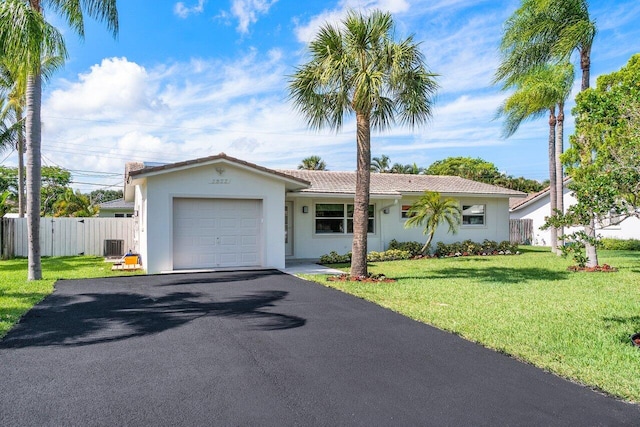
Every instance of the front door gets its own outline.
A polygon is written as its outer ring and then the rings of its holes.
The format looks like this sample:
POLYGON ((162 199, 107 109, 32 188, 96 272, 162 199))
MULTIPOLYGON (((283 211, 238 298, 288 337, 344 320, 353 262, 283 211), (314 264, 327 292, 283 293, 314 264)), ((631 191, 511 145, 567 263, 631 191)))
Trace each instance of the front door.
POLYGON ((285 213, 284 218, 285 224, 285 256, 293 256, 293 202, 285 202, 285 213))

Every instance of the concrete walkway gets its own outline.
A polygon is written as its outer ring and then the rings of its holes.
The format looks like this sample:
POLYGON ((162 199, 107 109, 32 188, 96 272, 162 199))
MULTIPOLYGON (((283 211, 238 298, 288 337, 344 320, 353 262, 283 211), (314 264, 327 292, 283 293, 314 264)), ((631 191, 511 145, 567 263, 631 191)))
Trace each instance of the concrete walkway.
POLYGON ((330 268, 316 263, 317 260, 307 259, 294 259, 290 260, 287 260, 285 264, 285 269, 280 270, 288 274, 294 275, 301 274, 342 274, 345 272, 340 270, 330 268))

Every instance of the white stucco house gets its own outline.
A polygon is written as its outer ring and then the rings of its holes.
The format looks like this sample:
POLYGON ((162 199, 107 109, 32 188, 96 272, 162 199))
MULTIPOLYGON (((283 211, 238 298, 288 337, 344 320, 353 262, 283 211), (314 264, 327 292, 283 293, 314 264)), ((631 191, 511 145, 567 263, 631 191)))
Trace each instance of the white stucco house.
MULTIPOLYGON (((246 267, 261 267, 284 268, 286 259, 315 259, 332 251, 345 253, 351 250, 353 201, 355 186, 355 172, 343 172, 291 170, 273 170, 222 154, 209 157, 163 165, 146 165, 142 163, 128 163, 126 167, 125 201, 134 203, 134 219, 136 223, 136 248, 148 273, 195 269, 246 267)), ((463 222, 457 235, 446 234, 446 229, 437 230, 434 241, 454 242, 468 239, 479 241, 486 239, 500 241, 509 239, 509 198, 527 196, 523 193, 456 177, 373 173, 371 177, 371 199, 368 244, 369 251, 384 251, 391 239, 424 241, 421 228, 404 229, 407 209, 427 189, 458 199, 463 210, 463 222)))
MULTIPOLYGON (((540 230, 540 227, 546 222, 546 218, 550 216, 550 196, 549 187, 537 193, 533 193, 523 199, 512 199, 510 206, 510 219, 531 219, 533 222, 533 245, 544 246, 550 246, 550 230, 540 230)), ((617 216, 615 215, 602 223, 597 224, 596 233, 602 237, 606 238, 629 239, 640 239, 640 219, 636 218, 628 218, 617 225, 617 216)), ((565 209, 577 202, 571 191, 567 186, 572 181, 565 178, 563 190, 563 201, 565 209)), ((567 228, 564 233, 569 233, 580 230, 580 228, 567 228)))

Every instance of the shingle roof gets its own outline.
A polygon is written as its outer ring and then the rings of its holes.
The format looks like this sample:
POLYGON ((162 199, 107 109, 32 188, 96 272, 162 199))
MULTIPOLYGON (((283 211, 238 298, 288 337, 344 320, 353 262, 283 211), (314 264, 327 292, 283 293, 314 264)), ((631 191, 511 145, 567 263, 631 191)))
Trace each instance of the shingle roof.
POLYGON ((123 200, 125 199, 120 198, 122 199, 117 199, 99 204, 100 209, 133 209, 134 207, 134 203, 132 202, 127 202, 123 200))
MULTIPOLYGON (((515 211, 524 207, 530 203, 541 198, 546 196, 550 191, 550 187, 546 187, 546 188, 538 192, 529 194, 526 198, 522 199, 516 199, 510 200, 509 207, 510 211, 515 211)), ((563 186, 565 186, 571 181, 571 177, 565 177, 563 181, 563 186)))
MULTIPOLYGON (((370 194, 375 195, 393 195, 397 196, 406 193, 421 193, 426 190, 439 192, 445 194, 476 194, 515 197, 524 197, 525 193, 496 186, 482 183, 454 176, 415 175, 403 174, 371 173, 370 194)), ((280 170, 281 173, 287 174, 312 183, 310 188, 297 191, 303 193, 351 194, 355 193, 356 172, 313 171, 309 170, 280 170)))

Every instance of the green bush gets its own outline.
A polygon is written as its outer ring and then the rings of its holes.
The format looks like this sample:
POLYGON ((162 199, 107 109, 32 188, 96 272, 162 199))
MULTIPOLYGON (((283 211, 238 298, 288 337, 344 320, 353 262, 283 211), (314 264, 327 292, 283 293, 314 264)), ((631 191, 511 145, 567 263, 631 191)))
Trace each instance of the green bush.
POLYGON ((513 244, 508 241, 503 241, 499 243, 486 239, 481 243, 479 243, 468 240, 447 244, 439 241, 436 245, 436 250, 435 255, 439 257, 452 256, 488 255, 493 255, 498 254, 502 255, 515 254, 518 250, 517 244, 513 244))
POLYGON ((392 261, 395 260, 404 260, 412 258, 411 252, 404 250, 394 249, 390 249, 383 252, 377 252, 373 251, 367 254, 367 261, 370 262, 392 261))
POLYGON ((636 251, 640 251, 640 240, 636 239, 627 239, 605 238, 600 239, 600 248, 607 250, 621 250, 636 251))
MULTIPOLYGON (((398 260, 404 260, 412 258, 411 252, 405 250, 391 249, 383 252, 379 252, 373 251, 367 254, 367 262, 376 262, 398 260)), ((341 255, 334 251, 333 251, 328 254, 321 256, 319 262, 321 264, 328 264, 351 263, 352 252, 341 255)))
POLYGON ((332 251, 328 254, 324 255, 320 257, 319 264, 330 264, 347 263, 351 263, 351 251, 343 255, 339 255, 336 251, 332 251))
POLYGON ((423 244, 416 241, 399 242, 393 238, 389 243, 388 250, 393 250, 408 251, 412 257, 419 255, 422 248, 423 244))

